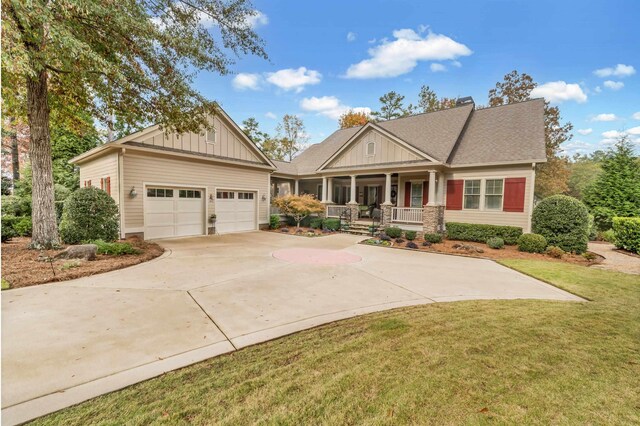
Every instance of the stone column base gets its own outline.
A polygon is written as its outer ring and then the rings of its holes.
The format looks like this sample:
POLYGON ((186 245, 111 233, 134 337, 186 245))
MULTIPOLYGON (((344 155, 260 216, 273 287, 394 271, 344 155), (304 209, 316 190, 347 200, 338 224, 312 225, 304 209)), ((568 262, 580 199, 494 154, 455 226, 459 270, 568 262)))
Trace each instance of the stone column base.
POLYGON ((359 212, 359 205, 356 203, 348 203, 347 206, 349 207, 351 214, 351 221, 353 222, 357 220, 358 220, 359 212))
POLYGON ((392 210, 393 206, 391 204, 387 205, 383 204, 381 206, 382 211, 381 218, 381 225, 385 226, 389 226, 391 225, 392 215, 392 210))
POLYGON ((423 209, 423 233, 439 233, 443 232, 444 228, 444 210, 445 206, 435 206, 425 205, 423 209))

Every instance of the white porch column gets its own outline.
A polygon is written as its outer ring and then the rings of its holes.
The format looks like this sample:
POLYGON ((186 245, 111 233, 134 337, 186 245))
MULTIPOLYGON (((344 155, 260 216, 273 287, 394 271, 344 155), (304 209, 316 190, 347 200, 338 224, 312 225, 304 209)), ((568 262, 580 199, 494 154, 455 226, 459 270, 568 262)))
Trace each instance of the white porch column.
POLYGON ((294 193, 296 196, 299 195, 299 180, 297 179, 295 180, 294 189, 294 193))
POLYGON ((386 173, 385 176, 386 176, 385 185, 385 200, 384 205, 391 205, 391 179, 392 173, 386 173))
POLYGON ((436 205, 436 172, 434 171, 430 171, 429 174, 429 180, 428 197, 429 201, 428 201, 427 205, 432 206, 436 205))
POLYGON ((436 195, 438 205, 443 205, 444 203, 445 180, 445 174, 443 173, 439 173, 438 175, 437 196, 436 195))
POLYGON ((327 194, 326 202, 331 203, 333 202, 333 198, 332 194, 333 190, 332 178, 327 178, 327 190, 326 194, 327 194))
POLYGON ((327 200, 327 179, 328 178, 324 177, 322 179, 322 198, 321 202, 325 203, 327 200))
POLYGON ((356 175, 351 175, 350 195, 349 204, 357 204, 357 199, 356 201, 357 196, 356 183, 356 175))

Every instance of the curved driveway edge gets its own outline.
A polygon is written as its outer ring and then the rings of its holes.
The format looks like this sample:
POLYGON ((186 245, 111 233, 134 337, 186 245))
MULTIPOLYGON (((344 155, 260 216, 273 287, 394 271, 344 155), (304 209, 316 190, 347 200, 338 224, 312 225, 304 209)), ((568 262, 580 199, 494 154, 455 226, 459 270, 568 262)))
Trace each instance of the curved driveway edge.
POLYGON ((288 236, 264 232, 162 241, 172 251, 167 255, 133 267, 72 281, 5 291, 2 295, 2 424, 17 424, 181 367, 241 348, 319 325, 371 312, 428 303, 478 299, 547 299, 578 302, 583 299, 488 260, 386 249, 354 244, 362 238, 345 235, 311 238, 288 236), (283 248, 307 248, 335 250, 362 257, 360 262, 336 265, 315 265, 292 263, 273 258, 272 253, 283 248))

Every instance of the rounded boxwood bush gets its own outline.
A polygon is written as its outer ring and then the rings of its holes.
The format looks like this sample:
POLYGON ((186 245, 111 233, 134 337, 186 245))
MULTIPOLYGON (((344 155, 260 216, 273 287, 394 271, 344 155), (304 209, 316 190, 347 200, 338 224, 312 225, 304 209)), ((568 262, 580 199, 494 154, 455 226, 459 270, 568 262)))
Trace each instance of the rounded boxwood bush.
POLYGON ((423 235, 423 239, 427 242, 434 244, 435 243, 441 243, 442 241, 442 235, 437 233, 426 233, 423 235))
POLYGON ((523 234, 518 240, 518 248, 520 251, 532 253, 543 253, 547 246, 547 241, 545 237, 541 235, 537 234, 523 234))
POLYGON ((499 237, 492 237, 488 239, 487 239, 486 243, 490 248, 495 249, 501 249, 503 248, 505 243, 503 239, 499 237))
POLYGON ((392 238, 397 238, 401 237, 402 233, 402 231, 400 228, 396 227, 388 227, 384 229, 385 234, 392 238))
POLYGON ((572 197, 561 195, 556 195, 543 199, 535 208, 532 215, 532 231, 545 237, 549 245, 557 246, 567 252, 584 253, 587 249, 589 230, 589 214, 585 205, 578 200, 572 197))
POLYGON ((105 191, 91 187, 78 189, 69 196, 65 202, 59 231, 63 241, 68 244, 75 244, 98 239, 108 242, 118 239, 119 219, 118 207, 113 199, 105 191))
POLYGON ((406 230, 404 233, 406 239, 410 241, 413 241, 416 237, 417 232, 415 231, 410 230, 406 230))

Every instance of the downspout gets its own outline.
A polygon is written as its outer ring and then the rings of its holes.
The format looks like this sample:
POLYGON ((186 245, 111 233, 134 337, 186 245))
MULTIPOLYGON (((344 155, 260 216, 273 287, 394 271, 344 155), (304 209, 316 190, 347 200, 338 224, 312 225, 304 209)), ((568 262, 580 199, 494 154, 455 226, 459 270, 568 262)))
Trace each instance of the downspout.
POLYGON ((531 182, 531 193, 529 205, 528 220, 528 232, 531 232, 532 219, 532 215, 534 206, 535 192, 535 177, 536 173, 535 171, 536 167, 536 163, 532 163, 531 182))
POLYGON ((123 159, 126 149, 122 148, 118 155, 118 186, 120 214, 120 234, 121 238, 125 238, 126 235, 125 230, 125 208, 124 201, 125 197, 124 190, 124 182, 123 159))

